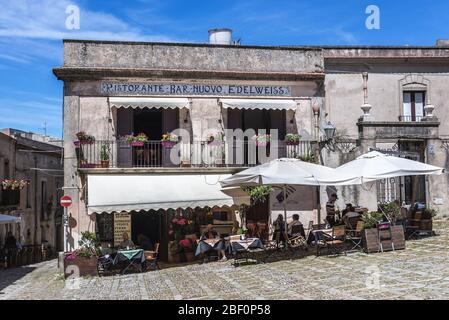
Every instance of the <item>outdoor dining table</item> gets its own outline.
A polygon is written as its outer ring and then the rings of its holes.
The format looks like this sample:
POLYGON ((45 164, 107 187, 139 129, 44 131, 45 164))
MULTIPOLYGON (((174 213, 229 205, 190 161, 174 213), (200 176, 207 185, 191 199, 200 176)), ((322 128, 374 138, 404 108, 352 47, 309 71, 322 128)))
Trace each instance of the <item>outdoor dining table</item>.
POLYGON ((114 259, 113 264, 117 266, 120 262, 125 264, 125 266, 121 271, 122 274, 126 273, 131 267, 135 267, 141 270, 142 264, 145 260, 144 251, 143 249, 135 249, 131 250, 118 250, 114 259))
POLYGON ((217 239, 204 239, 199 242, 195 253, 195 256, 205 253, 213 249, 216 250, 225 250, 226 246, 223 239, 219 238, 215 238, 217 239))
POLYGON ((325 228, 327 229, 322 229, 312 230, 309 232, 307 240, 307 244, 312 244, 310 243, 315 242, 321 238, 319 237, 323 235, 325 236, 332 237, 332 228, 325 228))
POLYGON ((263 243, 262 242, 259 238, 247 238, 245 239, 235 240, 231 240, 230 243, 229 249, 235 254, 239 252, 245 251, 249 251, 257 249, 263 249, 264 247, 263 243))

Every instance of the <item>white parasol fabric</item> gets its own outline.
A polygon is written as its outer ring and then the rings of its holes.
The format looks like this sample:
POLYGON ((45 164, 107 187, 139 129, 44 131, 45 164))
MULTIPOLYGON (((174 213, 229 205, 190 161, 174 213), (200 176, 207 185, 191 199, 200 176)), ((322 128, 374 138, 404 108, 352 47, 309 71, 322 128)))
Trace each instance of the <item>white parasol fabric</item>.
POLYGON ((222 187, 248 186, 265 185, 279 186, 286 185, 308 185, 312 186, 329 185, 346 185, 361 184, 360 179, 351 174, 338 173, 335 169, 295 159, 285 158, 276 159, 264 164, 244 170, 220 181, 222 187))
POLYGON ((444 169, 439 167, 407 159, 384 154, 376 151, 372 151, 361 156, 335 169, 339 174, 346 175, 351 175, 355 178, 359 178, 364 183, 382 179, 402 176, 425 175, 436 175, 444 173, 444 169))

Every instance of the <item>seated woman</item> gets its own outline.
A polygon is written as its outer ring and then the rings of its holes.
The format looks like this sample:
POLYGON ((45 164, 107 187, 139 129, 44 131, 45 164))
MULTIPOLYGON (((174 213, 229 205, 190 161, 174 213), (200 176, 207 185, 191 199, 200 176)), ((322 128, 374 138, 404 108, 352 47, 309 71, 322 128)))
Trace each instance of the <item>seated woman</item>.
POLYGON ((299 226, 303 226, 301 222, 299 220, 299 216, 298 214, 294 214, 292 217, 292 220, 288 225, 287 233, 289 237, 295 237, 300 236, 305 237, 304 229, 298 228, 299 226), (303 231, 297 231, 298 229, 303 231))
POLYGON ((129 236, 127 232, 124 232, 123 235, 123 241, 119 244, 119 248, 122 249, 134 249, 135 247, 135 245, 132 240, 129 239, 129 236))
POLYGON ((278 246, 279 242, 283 242, 285 246, 286 239, 285 234, 286 236, 285 223, 283 219, 283 215, 281 214, 279 214, 277 218, 274 222, 273 224, 274 230, 274 238, 276 241, 278 246))
POLYGON ((222 238, 218 232, 214 229, 213 225, 209 224, 207 227, 200 240, 215 239, 220 239, 218 243, 214 246, 214 249, 218 251, 218 258, 222 261, 226 261, 227 259, 226 255, 225 254, 225 243, 224 238, 222 238))
POLYGON ((248 220, 246 224, 246 228, 247 228, 245 235, 248 238, 253 238, 257 236, 256 224, 252 220, 248 220))

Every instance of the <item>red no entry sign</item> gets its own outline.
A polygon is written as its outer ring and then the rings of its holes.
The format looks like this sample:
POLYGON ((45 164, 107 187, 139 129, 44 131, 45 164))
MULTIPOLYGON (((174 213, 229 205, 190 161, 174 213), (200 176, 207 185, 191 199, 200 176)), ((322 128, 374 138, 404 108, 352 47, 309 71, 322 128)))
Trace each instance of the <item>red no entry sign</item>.
POLYGON ((72 200, 70 196, 66 195, 62 197, 61 196, 60 202, 61 206, 65 207, 69 207, 72 203, 72 200))

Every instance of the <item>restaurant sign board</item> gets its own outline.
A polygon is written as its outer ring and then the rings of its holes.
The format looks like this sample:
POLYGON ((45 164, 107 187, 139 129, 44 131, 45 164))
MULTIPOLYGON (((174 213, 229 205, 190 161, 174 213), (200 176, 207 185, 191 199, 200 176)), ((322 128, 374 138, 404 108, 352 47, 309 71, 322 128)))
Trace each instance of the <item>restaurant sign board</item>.
POLYGON ((131 215, 128 213, 114 213, 114 247, 117 247, 123 240, 123 234, 126 232, 131 240, 131 215))
POLYGON ((290 86, 251 85, 235 84, 210 84, 188 83, 134 83, 126 82, 122 83, 114 82, 103 82, 101 85, 101 94, 150 95, 162 95, 199 96, 203 95, 210 96, 274 96, 287 97, 292 95, 292 91, 290 86))

